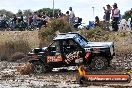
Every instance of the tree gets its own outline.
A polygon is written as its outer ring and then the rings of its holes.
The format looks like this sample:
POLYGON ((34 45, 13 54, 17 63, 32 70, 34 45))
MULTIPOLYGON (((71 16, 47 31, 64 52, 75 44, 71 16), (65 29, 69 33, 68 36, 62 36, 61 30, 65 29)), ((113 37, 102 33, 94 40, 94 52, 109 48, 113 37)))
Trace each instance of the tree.
POLYGON ((23 14, 22 10, 19 9, 17 13, 16 14, 18 17, 22 15, 23 14))
POLYGON ((131 17, 130 12, 130 10, 126 11, 122 17, 122 18, 127 20, 131 17))
POLYGON ((30 14, 34 12, 30 9, 26 9, 28 10, 23 10, 23 14, 24 16, 28 16, 30 14))
MULTIPOLYGON (((43 12, 47 13, 50 17, 54 17, 53 16, 53 9, 47 8, 43 8, 41 9, 40 9, 36 12, 40 13, 43 12)), ((55 14, 54 15, 57 16, 57 13, 61 10, 59 9, 54 9, 55 14)))
POLYGON ((8 11, 4 9, 2 9, 1 11, 0 9, 0 14, 6 15, 7 19, 11 18, 13 15, 14 14, 10 11, 8 11))

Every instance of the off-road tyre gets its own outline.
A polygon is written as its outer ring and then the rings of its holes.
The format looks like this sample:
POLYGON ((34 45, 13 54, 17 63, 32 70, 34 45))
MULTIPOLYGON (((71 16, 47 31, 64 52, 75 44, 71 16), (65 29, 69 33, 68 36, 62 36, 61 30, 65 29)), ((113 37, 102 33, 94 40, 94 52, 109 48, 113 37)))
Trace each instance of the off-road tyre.
POLYGON ((101 56, 95 56, 92 60, 91 65, 90 63, 90 68, 93 70, 97 70, 106 69, 109 65, 108 61, 105 57, 101 56))
POLYGON ((43 73, 47 71, 45 67, 45 65, 40 62, 33 62, 33 73, 35 74, 39 74, 43 73))

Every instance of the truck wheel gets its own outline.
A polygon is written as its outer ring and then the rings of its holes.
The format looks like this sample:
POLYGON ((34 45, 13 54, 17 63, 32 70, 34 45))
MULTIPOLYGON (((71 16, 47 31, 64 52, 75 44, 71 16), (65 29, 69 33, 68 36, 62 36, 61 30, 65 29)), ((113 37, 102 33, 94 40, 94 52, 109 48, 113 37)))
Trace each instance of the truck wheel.
POLYGON ((40 74, 46 71, 46 70, 43 64, 39 62, 35 63, 34 61, 33 66, 33 72, 36 74, 40 74))
POLYGON ((108 66, 108 62, 106 58, 102 56, 95 56, 92 60, 91 64, 90 65, 91 69, 99 70, 102 69, 106 69, 108 66))

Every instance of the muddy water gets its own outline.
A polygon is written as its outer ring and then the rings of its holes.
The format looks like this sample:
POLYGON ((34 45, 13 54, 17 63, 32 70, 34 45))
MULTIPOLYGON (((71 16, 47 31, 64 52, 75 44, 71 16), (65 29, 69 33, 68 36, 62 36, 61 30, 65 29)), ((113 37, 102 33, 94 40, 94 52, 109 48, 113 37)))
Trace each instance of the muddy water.
MULTIPOLYGON (((78 75, 76 71, 62 72, 52 72, 45 74, 33 75, 35 74, 25 75, 21 75, 17 72, 16 67, 22 63, 12 62, 0 62, 0 88, 79 88, 80 86, 75 82, 76 80, 77 75, 78 75)), ((129 57, 123 57, 125 58, 117 57, 119 58, 115 57, 112 61, 111 67, 106 70, 95 71, 87 72, 90 74, 95 74, 100 73, 105 74, 103 73, 107 74, 111 73, 112 74, 117 74, 121 73, 123 74, 131 70, 132 68, 132 59, 129 55, 129 57)), ((121 86, 127 86, 127 88, 132 88, 132 81, 131 83, 121 84, 98 84, 86 85, 80 87, 87 88, 124 88, 121 86)))

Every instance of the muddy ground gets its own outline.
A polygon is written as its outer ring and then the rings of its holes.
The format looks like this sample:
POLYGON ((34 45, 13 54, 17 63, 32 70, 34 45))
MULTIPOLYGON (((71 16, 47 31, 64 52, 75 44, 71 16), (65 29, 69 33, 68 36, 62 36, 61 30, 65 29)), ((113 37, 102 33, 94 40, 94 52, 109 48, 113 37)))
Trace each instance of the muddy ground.
MULTIPOLYGON (((44 74, 37 74, 39 75, 32 74, 26 75, 22 75, 17 71, 17 67, 23 63, 17 62, 11 62, 4 61, 0 62, 0 88, 80 88, 78 87, 87 88, 132 88, 132 82, 123 84, 90 84, 81 86, 76 83, 76 78, 78 74, 77 71, 59 72, 52 72, 44 74)), ((132 66, 132 56, 130 53, 130 55, 123 57, 116 56, 112 61, 111 66, 111 67, 106 70, 95 71, 87 72, 90 73, 95 74, 99 73, 112 74, 116 74, 120 73, 123 74, 127 72, 132 76, 130 70, 131 72, 132 66)))
MULTIPOLYGON (((87 88, 132 88, 132 80, 131 83, 119 84, 90 84, 81 86, 76 83, 76 77, 78 76, 78 72, 77 71, 59 72, 51 72, 49 73, 36 75, 32 74, 26 75, 22 75, 17 71, 17 67, 21 64, 23 64, 22 61, 15 62, 1 61, 0 62, 0 88, 80 88, 78 87, 87 88)), ((129 73, 132 77, 132 72, 129 71, 132 71, 132 32, 120 32, 118 33, 113 33, 109 36, 110 41, 115 42, 115 49, 116 55, 112 61, 111 65, 112 66, 106 69, 108 70, 91 71, 86 73, 95 74, 99 74, 97 73, 104 74, 120 74, 129 73)), ((1 40, 1 44, 9 39, 10 40, 17 40, 18 36, 27 36, 23 39, 26 40, 28 40, 30 46, 37 47, 39 42, 40 41, 32 41, 34 40, 38 40, 37 33, 38 32, 29 33, 31 32, 25 33, 27 32, 16 33, 18 32, 11 32, 7 33, 5 32, 3 33, 2 31, 0 38, 4 40, 1 40), (33 39, 30 39, 30 36, 35 36, 31 38, 33 39), (4 39, 5 37, 6 39, 4 39), (7 35, 7 38, 6 37, 7 35), (13 39, 10 39, 11 38, 13 39)), ((21 37, 20 38, 21 40, 21 37)))

